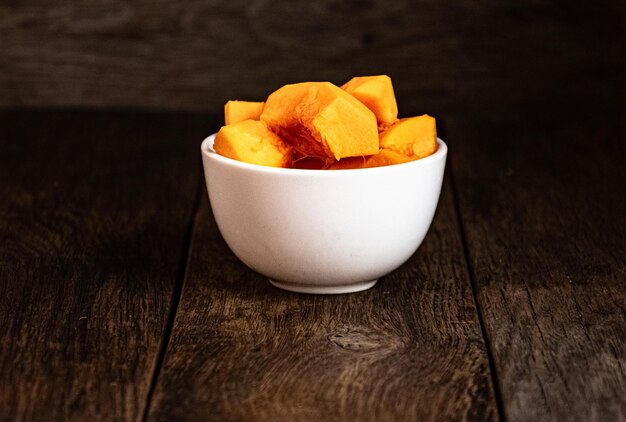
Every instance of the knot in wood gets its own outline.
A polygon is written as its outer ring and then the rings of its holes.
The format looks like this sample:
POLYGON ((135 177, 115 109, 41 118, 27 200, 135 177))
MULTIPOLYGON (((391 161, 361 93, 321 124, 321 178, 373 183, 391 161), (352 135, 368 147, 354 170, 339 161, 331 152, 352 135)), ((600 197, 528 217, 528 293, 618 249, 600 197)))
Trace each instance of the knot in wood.
POLYGON ((327 337, 330 342, 342 349, 359 352, 378 352, 386 350, 391 351, 395 349, 402 343, 397 337, 390 333, 386 333, 369 329, 358 328, 360 329, 349 329, 331 334, 327 337))

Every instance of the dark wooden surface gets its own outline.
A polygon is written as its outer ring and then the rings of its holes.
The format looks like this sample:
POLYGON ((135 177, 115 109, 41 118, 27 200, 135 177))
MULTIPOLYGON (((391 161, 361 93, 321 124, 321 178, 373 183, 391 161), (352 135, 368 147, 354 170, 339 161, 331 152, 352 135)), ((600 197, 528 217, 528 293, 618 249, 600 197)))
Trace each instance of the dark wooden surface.
POLYGON ((626 419, 626 380, 625 173, 621 167, 625 151, 626 113, 608 108, 601 113, 587 112, 564 118, 504 112, 481 118, 451 113, 440 123, 450 146, 451 160, 438 212, 424 244, 409 262, 365 293, 341 296, 304 296, 275 289, 231 255, 216 229, 201 180, 198 141, 216 127, 215 120, 202 115, 73 111, 5 111, 0 113, 1 204, 0 209, 0 415, 2 420, 134 420, 418 420, 601 421, 626 419))
POLYGON ((505 414, 512 420, 623 420, 626 416, 626 174, 623 161, 626 156, 626 113, 608 113, 602 116, 579 116, 575 119, 547 121, 543 118, 493 118, 472 121, 454 120, 448 121, 448 132, 467 140, 459 143, 452 161, 468 254, 478 295, 478 302, 496 365, 496 373, 504 403, 505 414), (502 137, 501 142, 494 142, 497 133, 502 137))
POLYGON ((182 279, 193 205, 200 190, 197 139, 206 130, 201 120, 184 116, 77 112, 0 112, 0 419, 7 421, 30 420, 142 420, 171 308, 178 276, 182 279))
POLYGON ((192 420, 307 421, 325 420, 330 421, 496 420, 497 412, 486 350, 478 320, 458 229, 451 191, 447 185, 433 228, 420 251, 398 271, 382 280, 373 289, 359 294, 315 297, 279 291, 239 262, 221 239, 206 199, 197 215, 185 284, 165 361, 155 393, 149 419, 167 421, 188 418, 192 420))

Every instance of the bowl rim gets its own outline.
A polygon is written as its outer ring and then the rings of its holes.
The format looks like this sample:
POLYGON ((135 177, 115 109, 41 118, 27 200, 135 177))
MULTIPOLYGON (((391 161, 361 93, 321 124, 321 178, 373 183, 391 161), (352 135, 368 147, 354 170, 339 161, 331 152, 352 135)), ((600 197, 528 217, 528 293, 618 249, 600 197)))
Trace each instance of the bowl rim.
POLYGON ((448 149, 447 145, 441 138, 437 137, 437 151, 426 157, 409 162, 385 166, 357 169, 329 169, 325 170, 313 169, 302 169, 273 167, 243 162, 227 157, 221 155, 215 152, 212 147, 217 133, 213 133, 203 140, 201 144, 201 152, 203 156, 226 165, 244 170, 278 174, 293 175, 319 175, 316 177, 331 176, 336 176, 340 174, 350 175, 377 172, 388 172, 403 169, 415 168, 424 166, 436 161, 443 159, 447 156, 448 149))

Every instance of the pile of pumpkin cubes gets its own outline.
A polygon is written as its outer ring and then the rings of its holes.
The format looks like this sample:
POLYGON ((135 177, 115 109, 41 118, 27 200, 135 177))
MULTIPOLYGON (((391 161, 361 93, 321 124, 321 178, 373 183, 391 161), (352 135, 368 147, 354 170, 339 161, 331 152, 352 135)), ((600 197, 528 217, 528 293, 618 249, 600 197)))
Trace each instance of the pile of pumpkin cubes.
POLYGON ((219 130, 214 143, 214 150, 220 155, 244 162, 273 167, 328 170, 353 169, 385 166, 404 163, 428 156, 437 150, 436 120, 428 115, 398 119, 398 109, 391 79, 385 75, 356 77, 340 87, 328 82, 308 82, 286 85, 271 94, 264 102, 228 101, 224 108, 226 124, 219 130))

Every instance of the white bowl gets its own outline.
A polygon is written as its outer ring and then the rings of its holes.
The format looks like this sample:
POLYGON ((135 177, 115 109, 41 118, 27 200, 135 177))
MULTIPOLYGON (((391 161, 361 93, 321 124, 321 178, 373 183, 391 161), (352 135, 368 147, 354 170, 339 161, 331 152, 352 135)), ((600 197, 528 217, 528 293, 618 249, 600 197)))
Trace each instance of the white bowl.
POLYGON ((221 234, 234 254, 250 268, 267 277, 273 285, 283 289, 304 293, 326 294, 355 292, 371 288, 379 278, 395 270, 413 255, 426 235, 436 209, 441 188, 447 152, 447 145, 438 138, 438 150, 431 156, 407 163, 377 168, 342 170, 313 170, 276 168, 250 164, 227 158, 215 153, 212 148, 215 135, 211 135, 200 145, 208 193, 214 216, 221 234))

